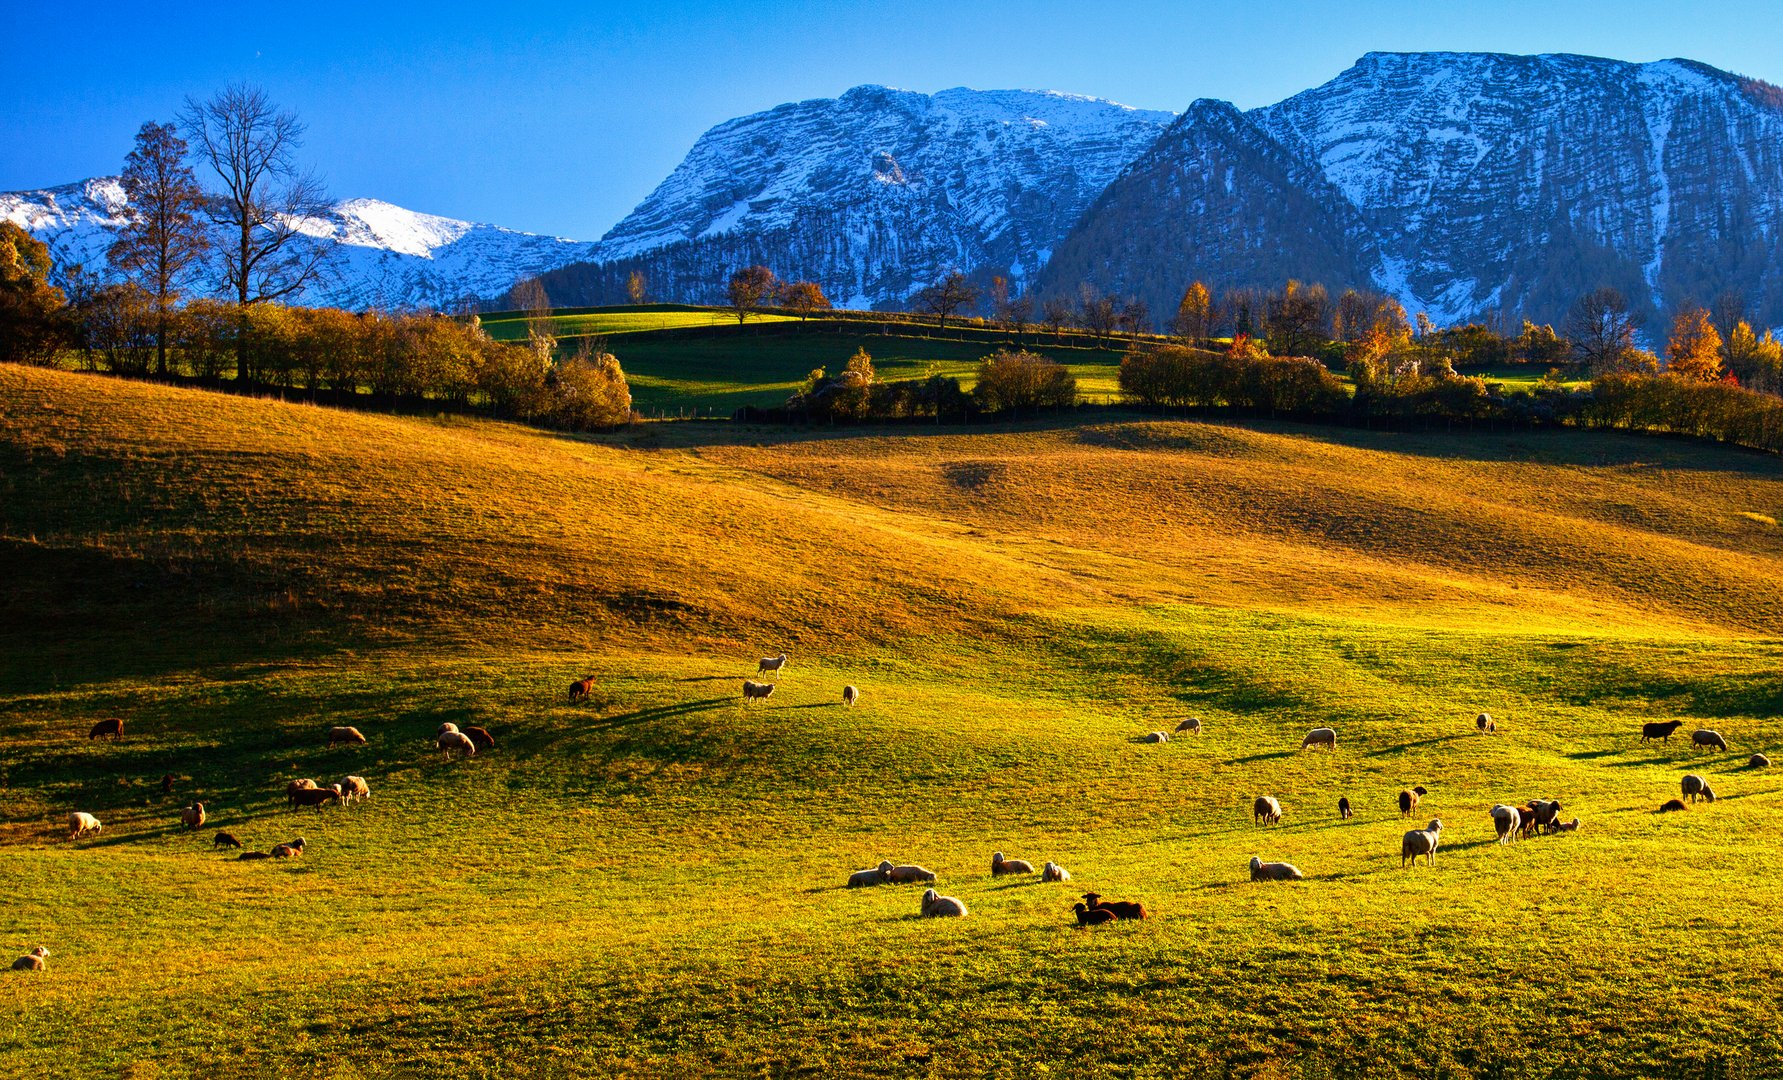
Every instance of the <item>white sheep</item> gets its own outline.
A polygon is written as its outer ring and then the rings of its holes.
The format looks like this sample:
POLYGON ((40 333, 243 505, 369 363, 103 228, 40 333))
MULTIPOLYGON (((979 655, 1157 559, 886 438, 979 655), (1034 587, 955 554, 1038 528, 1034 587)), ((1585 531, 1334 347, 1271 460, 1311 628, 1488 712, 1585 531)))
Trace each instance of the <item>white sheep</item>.
POLYGON ((15 960, 11 966, 12 970, 18 971, 27 970, 43 970, 49 951, 46 947, 38 946, 29 953, 15 960))
POLYGON ((1562 822, 1556 821, 1550 824, 1549 833, 1577 832, 1580 824, 1580 819, 1576 816, 1571 822, 1562 822))
POLYGON ((1042 870, 1042 881, 1047 882, 1063 882, 1072 880, 1072 876, 1065 868, 1051 861, 1046 861, 1042 870))
POLYGON ((1438 819, 1433 819, 1425 830, 1416 830, 1405 833, 1402 839, 1402 869, 1409 857, 1415 867, 1415 859, 1420 855, 1426 856, 1428 865, 1433 866, 1434 854, 1439 842, 1443 823, 1438 819))
POLYGON ((1250 861, 1250 880, 1254 882, 1263 881, 1304 880, 1304 875, 1300 870, 1291 864, 1280 862, 1265 863, 1258 857, 1253 856, 1250 861))
POLYGON ((1202 722, 1200 718, 1192 717, 1180 722, 1175 729, 1175 732, 1180 733, 1186 732, 1191 734, 1200 735, 1202 728, 1202 722))
POLYGON ((1005 859, 1001 850, 993 853, 991 864, 991 871, 994 876, 1034 873, 1034 869, 1030 861, 1005 859))
POLYGON ((934 888, 926 890, 921 900, 921 914, 926 917, 964 916, 968 914, 967 909, 963 902, 955 897, 940 896, 934 888))
POLYGON ((847 888, 853 888, 874 886, 885 883, 890 880, 886 872, 886 864, 882 863, 881 866, 857 871, 850 874, 847 883, 847 888))
POLYGON ((474 756, 476 752, 475 742, 461 732, 453 731, 439 736, 436 744, 448 759, 452 756, 453 751, 459 751, 465 757, 474 756))
POLYGON ((1144 736, 1142 742, 1153 744, 1167 743, 1169 740, 1169 734, 1162 731, 1154 731, 1144 736))
POLYGON ((206 813, 202 802, 197 802, 183 809, 180 816, 183 824, 188 830, 195 830, 203 826, 206 820, 206 813))
POLYGON ((1254 824, 1276 824, 1280 822, 1282 817, 1282 809, 1278 800, 1271 796, 1259 796, 1254 801, 1253 808, 1254 824))
POLYGON ((1502 804, 1497 804, 1491 809, 1490 814, 1494 822, 1498 843, 1503 844, 1516 839, 1522 823, 1521 813, 1518 808, 1502 804))
POLYGON ((860 695, 858 688, 852 685, 845 685, 842 692, 843 702, 845 705, 851 707, 858 702, 860 695))
POLYGON ((341 789, 344 803, 349 804, 356 798, 370 798, 369 786, 363 777, 349 775, 342 778, 337 786, 341 789))
POLYGON ((1301 743, 1301 749, 1312 747, 1323 746, 1329 750, 1335 751, 1336 735, 1334 729, 1327 727, 1319 727, 1308 732, 1301 743))
POLYGON ((777 657, 767 658, 760 658, 758 665, 758 674, 767 673, 778 673, 785 665, 788 657, 784 653, 777 657))
POLYGON ((1701 747, 1715 747, 1725 752, 1729 749, 1725 740, 1718 732, 1711 729, 1698 729, 1692 733, 1692 741, 1694 746, 1701 747))
POLYGON ((102 827, 101 822, 93 815, 82 812, 75 812, 70 814, 68 819, 70 832, 69 839, 76 840, 89 833, 98 834, 102 827))
POLYGON ((439 726, 436 732, 436 738, 449 732, 456 732, 460 730, 458 726, 452 722, 442 722, 439 726))
POLYGON ((1478 731, 1483 734, 1494 734, 1496 730, 1496 725, 1493 719, 1489 714, 1482 712, 1476 718, 1476 726, 1478 731))
MULTIPOLYGON (((1708 784, 1701 776, 1694 774, 1685 774, 1681 780, 1681 792, 1690 802, 1694 803, 1708 791, 1708 784)), ((1711 802, 1713 797, 1711 793, 1708 797, 1711 802)))
POLYGON ((932 882, 937 879, 934 872, 915 864, 895 865, 885 860, 879 867, 894 884, 932 882))

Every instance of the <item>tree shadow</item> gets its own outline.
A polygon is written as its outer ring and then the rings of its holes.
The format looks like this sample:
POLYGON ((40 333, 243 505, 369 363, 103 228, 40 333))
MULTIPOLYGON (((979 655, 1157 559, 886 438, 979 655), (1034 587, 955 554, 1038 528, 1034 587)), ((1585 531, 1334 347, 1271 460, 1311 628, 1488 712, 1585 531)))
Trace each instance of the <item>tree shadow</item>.
POLYGON ((1300 751, 1297 750, 1284 750, 1272 752, 1261 753, 1245 757, 1228 760, 1223 764, 1230 765, 1253 763, 1258 761, 1284 759, 1292 757, 1300 751))
POLYGON ((1590 751, 1581 751, 1563 755, 1572 760, 1594 760, 1623 752, 1623 748, 1617 747, 1600 750, 1590 751))
POLYGON ((733 702, 731 697, 723 697, 647 708, 608 717, 583 729, 585 731, 606 731, 671 717, 712 710, 733 702))
POLYGON ((1607 763, 1607 767, 1618 768, 1623 768, 1660 765, 1670 765, 1679 763, 1679 759, 1671 757, 1654 757, 1643 759, 1611 762, 1607 763))
POLYGON ((1425 739, 1382 748, 1365 752, 1365 756, 1376 757, 1394 753, 1401 753, 1407 750, 1449 742, 1465 738, 1474 737, 1470 734, 1451 733, 1446 735, 1436 736, 1425 739))
POLYGON ((844 707, 843 703, 839 702, 820 702, 797 705, 781 706, 781 710, 801 709, 838 708, 844 707))
POLYGON ((706 676, 695 676, 679 678, 674 681, 682 683, 725 681, 735 681, 740 684, 742 677, 731 675, 710 675, 706 676))

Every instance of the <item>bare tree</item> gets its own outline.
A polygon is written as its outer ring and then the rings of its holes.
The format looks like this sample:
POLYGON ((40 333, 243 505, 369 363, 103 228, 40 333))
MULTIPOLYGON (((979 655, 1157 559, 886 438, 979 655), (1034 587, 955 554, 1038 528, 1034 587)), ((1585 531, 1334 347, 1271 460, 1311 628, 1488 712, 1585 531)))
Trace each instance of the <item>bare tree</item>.
POLYGON ((107 256, 112 267, 126 275, 153 299, 157 374, 167 374, 167 337, 170 311, 209 249, 209 238, 199 216, 204 209, 204 196, 186 160, 187 147, 174 126, 147 122, 140 126, 132 152, 127 156, 121 180, 128 202, 107 256))
POLYGON ((1063 297, 1054 296, 1046 299, 1042 305, 1042 322, 1055 337, 1061 334, 1064 327, 1071 323, 1073 310, 1071 302, 1063 297))
POLYGON ((918 311, 938 316, 938 329, 944 329, 947 318, 954 313, 977 302, 981 291, 969 282, 964 274, 956 270, 948 273, 935 283, 919 291, 914 298, 918 311))
POLYGON ((1080 286, 1080 296, 1077 314, 1077 320, 1080 326, 1096 335, 1100 340, 1106 340, 1119 324, 1121 310, 1113 298, 1100 295, 1093 286, 1086 283, 1080 286))
POLYGON ((1150 323, 1150 314, 1149 307, 1142 298, 1130 298, 1122 305, 1119 317, 1120 324, 1136 338, 1149 330, 1150 323))
POLYGON ((1623 370, 1629 366, 1636 351, 1634 335, 1640 321, 1629 310, 1625 299, 1616 289, 1605 287, 1583 294, 1575 304, 1566 322, 1566 336, 1571 340, 1575 358, 1588 366, 1594 375, 1623 370))
POLYGON ((292 297, 324 275, 330 245, 303 240, 302 225, 329 209, 325 189, 315 174, 300 169, 295 156, 305 130, 294 114, 276 108, 261 88, 235 83, 203 102, 189 97, 180 118, 196 156, 216 173, 224 191, 210 203, 210 217, 222 234, 217 245, 225 287, 240 307, 292 297))
POLYGON ((542 361, 549 361, 556 346, 555 330, 548 293, 541 278, 536 276, 518 281, 509 292, 509 302, 515 310, 525 312, 529 346, 542 361))

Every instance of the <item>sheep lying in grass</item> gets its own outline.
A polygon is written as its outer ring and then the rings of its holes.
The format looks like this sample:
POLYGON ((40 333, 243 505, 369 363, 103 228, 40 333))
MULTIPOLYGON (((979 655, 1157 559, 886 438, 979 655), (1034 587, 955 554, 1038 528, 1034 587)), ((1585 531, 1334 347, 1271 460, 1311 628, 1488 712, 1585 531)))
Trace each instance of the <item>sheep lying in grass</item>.
POLYGON ((340 785, 336 784, 325 788, 314 788, 300 789, 292 792, 292 808, 314 807, 319 814, 323 806, 330 801, 340 802, 344 796, 340 785))
POLYGON ((478 726, 469 726, 462 730, 463 734, 468 737, 479 751, 492 749, 496 743, 493 737, 485 728, 478 726))
POLYGON ((1680 799, 1674 798, 1662 804, 1657 812, 1662 813, 1682 811, 1688 810, 1687 805, 1680 799))
POLYGON ((1253 809, 1254 825, 1278 824, 1282 818, 1282 809, 1278 800, 1270 796, 1258 796, 1254 802, 1253 809))
POLYGON ((1151 744, 1156 744, 1167 743, 1169 740, 1169 734, 1162 731, 1155 731, 1143 736, 1142 741, 1151 744))
POLYGON ((1498 843, 1503 844, 1516 838, 1522 827, 1522 814, 1519 808, 1498 803, 1491 809, 1490 814, 1494 823, 1498 843))
POLYGON ((1340 797, 1338 804, 1338 809, 1340 820, 1349 820, 1353 815, 1351 805, 1347 797, 1340 797))
POLYGON ((330 748, 340 743, 353 744, 365 744, 367 741, 365 737, 356 727, 344 726, 330 727, 327 744, 330 748))
POLYGON ((1707 783, 1701 776, 1694 774, 1685 774, 1681 780, 1681 794, 1690 802, 1694 804, 1707 788, 1707 783))
POLYGON ((292 841, 275 845, 268 854, 273 858, 293 858, 303 856, 306 846, 306 840, 300 836, 292 841))
POLYGON ((1079 901, 1072 906, 1079 926, 1092 926, 1116 921, 1118 917, 1113 911, 1106 908, 1090 908, 1083 902, 1079 901))
POLYGON ((1402 790, 1398 796, 1398 805, 1402 819, 1411 815, 1417 809, 1420 799, 1428 792, 1421 786, 1416 786, 1408 790, 1402 790))
POLYGON ((842 697, 844 705, 848 707, 853 707, 858 702, 860 695, 858 688, 852 685, 845 685, 842 692, 842 697))
POLYGON ((956 917, 968 915, 967 909, 962 901, 956 898, 939 895, 933 888, 926 890, 921 900, 921 914, 926 917, 956 917))
POLYGON ((122 719, 106 719, 98 722, 91 727, 88 737, 90 741, 99 738, 110 736, 114 742, 121 740, 124 723, 122 719))
POLYGON ((1031 863, 1024 860, 1013 860, 1005 859, 1002 852, 993 852, 991 863, 991 872, 993 876, 998 876, 1024 874, 1031 874, 1035 872, 1031 863))
POLYGON ((1771 764, 1770 760, 1766 755, 1759 753, 1755 753, 1749 758, 1748 765, 1749 768, 1763 768, 1767 767, 1771 764))
POLYGON ((1304 876, 1300 870, 1291 864, 1280 862, 1265 863, 1258 857, 1253 856, 1249 862, 1251 882, 1266 881, 1303 880, 1304 876))
POLYGON ((1071 880, 1071 874, 1061 866, 1048 860, 1044 865, 1042 871, 1042 881, 1047 882, 1063 882, 1071 880))
POLYGON ((1713 747, 1726 752, 1729 748, 1723 737, 1716 731, 1709 729, 1698 729, 1691 734, 1692 742, 1695 747, 1713 747))
POLYGON ((1100 894, 1092 892, 1084 894, 1083 899, 1091 910, 1108 910, 1118 919, 1146 919, 1150 914, 1140 902, 1108 901, 1101 900, 1100 894))
POLYGON ((69 815, 69 840, 77 840, 90 833, 96 835, 103 829, 100 821, 93 815, 82 812, 74 812, 69 815))
POLYGON ((778 673, 785 665, 788 657, 784 653, 777 657, 767 658, 760 658, 758 665, 758 674, 769 673, 778 673))
POLYGON ((747 679, 742 684, 743 697, 746 704, 749 700, 764 700, 772 694, 775 688, 775 683, 760 683, 747 679))
POLYGON ((465 757, 474 756, 476 752, 476 745, 464 732, 447 732, 437 738, 436 745, 449 760, 455 751, 465 757))
POLYGON ((1433 866, 1434 854, 1439 842, 1443 823, 1438 819, 1433 819, 1425 829, 1406 832, 1402 839, 1402 869, 1406 864, 1408 857, 1414 866, 1417 856, 1424 855, 1427 859, 1427 865, 1433 866))
POLYGON ((934 872, 915 864, 894 865, 887 861, 881 863, 880 868, 891 882, 899 884, 933 882, 937 879, 934 872))
POLYGON ((1655 739, 1668 743, 1671 736, 1681 727, 1683 722, 1675 720, 1663 722, 1651 722, 1643 724, 1641 740, 1643 743, 1655 739))
POLYGON ((1309 731, 1303 738, 1300 749, 1322 746, 1329 750, 1335 751, 1336 737, 1334 729, 1327 727, 1320 727, 1309 731))
POLYGON ((15 960, 11 966, 11 970, 20 971, 29 970, 33 971, 44 970, 49 951, 46 947, 38 946, 29 953, 15 960))
POLYGON ((344 803, 349 805, 356 799, 370 798, 369 786, 363 777, 352 775, 344 776, 337 785, 342 792, 344 803))
POLYGON ((218 831, 213 839, 213 847, 223 847, 242 848, 242 843, 232 833, 225 831, 218 831))
POLYGON ((887 864, 882 863, 880 866, 856 871, 850 874, 846 884, 848 888, 870 887, 886 883, 890 880, 886 871, 887 864))
POLYGON ((1196 735, 1200 734, 1202 730, 1202 722, 1200 718, 1192 717, 1180 722, 1174 729, 1176 733, 1188 733, 1196 735))
POLYGON ((1496 724, 1494 720, 1488 713, 1482 712, 1476 718, 1476 727, 1479 732, 1483 734, 1495 734, 1496 730, 1496 724))
POLYGON ((202 802, 196 802, 181 810, 181 822, 187 830, 194 831, 203 826, 206 820, 206 814, 202 802))
POLYGON ((1555 821, 1548 826, 1549 834, 1575 832, 1579 829, 1580 819, 1576 817, 1569 822, 1563 822, 1555 821))

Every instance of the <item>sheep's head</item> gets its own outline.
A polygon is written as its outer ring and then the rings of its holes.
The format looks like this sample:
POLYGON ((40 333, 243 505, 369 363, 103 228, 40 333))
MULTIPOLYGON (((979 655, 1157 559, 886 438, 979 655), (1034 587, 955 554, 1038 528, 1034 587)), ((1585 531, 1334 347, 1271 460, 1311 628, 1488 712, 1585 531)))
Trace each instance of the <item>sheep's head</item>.
POLYGON ((1412 792, 1421 797, 1428 794, 1427 790, 1421 786, 1413 786, 1412 792))
POLYGON ((882 873, 888 873, 894 868, 892 863, 888 860, 880 862, 877 869, 882 873))
POLYGON ((31 954, 40 958, 44 958, 49 955, 49 951, 46 947, 38 946, 31 951, 31 954))
POLYGON ((1443 826, 1440 819, 1433 819, 1429 824, 1426 831, 1436 832, 1440 832, 1443 826))

